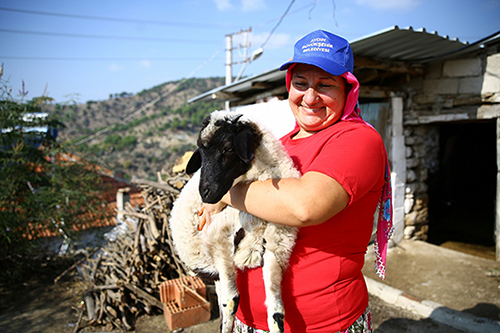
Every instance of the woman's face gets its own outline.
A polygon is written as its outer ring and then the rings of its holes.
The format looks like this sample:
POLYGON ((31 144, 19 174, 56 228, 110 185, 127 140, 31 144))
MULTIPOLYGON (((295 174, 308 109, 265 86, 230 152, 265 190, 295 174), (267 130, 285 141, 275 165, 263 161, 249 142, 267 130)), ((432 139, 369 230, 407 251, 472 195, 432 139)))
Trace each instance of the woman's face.
POLYGON ((341 118, 346 100, 346 84, 344 79, 340 76, 334 76, 315 66, 303 64, 298 64, 294 67, 291 81, 289 95, 289 103, 300 129, 295 138, 307 137, 335 123, 341 118))

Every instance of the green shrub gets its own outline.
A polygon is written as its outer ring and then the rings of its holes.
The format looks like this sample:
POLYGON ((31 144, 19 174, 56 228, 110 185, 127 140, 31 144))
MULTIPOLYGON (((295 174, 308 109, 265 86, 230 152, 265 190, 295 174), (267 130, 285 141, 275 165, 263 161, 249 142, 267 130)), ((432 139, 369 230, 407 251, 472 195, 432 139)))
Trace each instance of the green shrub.
POLYGON ((7 82, 2 80, 0 76, 0 157, 0 257, 28 251, 34 243, 30 240, 39 236, 41 230, 57 231, 62 230, 70 237, 75 227, 99 219, 109 219, 109 212, 104 209, 105 201, 101 198, 104 190, 97 170, 91 165, 81 160, 71 160, 67 158, 67 149, 56 141, 47 131, 33 130, 37 128, 61 128, 65 126, 54 117, 33 117, 34 114, 40 113, 42 104, 51 100, 46 97, 33 98, 29 101, 15 101, 10 94, 11 90, 7 82))

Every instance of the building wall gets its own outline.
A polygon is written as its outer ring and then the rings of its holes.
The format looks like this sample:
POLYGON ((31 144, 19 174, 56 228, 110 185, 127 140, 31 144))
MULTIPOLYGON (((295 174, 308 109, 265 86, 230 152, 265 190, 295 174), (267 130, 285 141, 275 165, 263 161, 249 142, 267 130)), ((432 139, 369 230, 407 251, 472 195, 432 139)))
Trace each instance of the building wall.
POLYGON ((430 125, 406 126, 404 130, 405 142, 406 165, 407 169, 404 206, 405 216, 404 238, 409 239, 427 240, 429 210, 428 209, 429 201, 427 181, 430 173, 436 173, 439 164, 438 160, 439 146, 439 131, 436 125, 428 124, 430 125))
POLYGON ((405 202, 404 200, 405 219, 404 238, 409 239, 415 239, 426 240, 428 231, 429 201, 427 182, 429 175, 436 172, 439 167, 439 124, 444 122, 465 121, 496 118, 500 117, 500 55, 496 49, 495 53, 489 54, 485 53, 468 57, 429 64, 424 77, 412 78, 406 87, 407 93, 405 100, 403 119, 405 143, 406 169, 405 202))

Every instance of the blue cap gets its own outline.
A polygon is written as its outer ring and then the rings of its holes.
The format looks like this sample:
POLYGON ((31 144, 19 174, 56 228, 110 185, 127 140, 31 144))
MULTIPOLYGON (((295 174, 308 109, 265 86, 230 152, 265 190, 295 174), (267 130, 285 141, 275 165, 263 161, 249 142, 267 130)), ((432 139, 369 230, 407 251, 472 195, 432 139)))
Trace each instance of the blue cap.
POLYGON ((352 50, 348 41, 343 38, 326 31, 318 30, 309 34, 297 41, 294 47, 294 54, 292 59, 281 66, 279 70, 287 70, 292 64, 299 63, 307 64, 316 66, 333 75, 338 76, 343 74, 347 71, 353 73, 354 59, 352 50))

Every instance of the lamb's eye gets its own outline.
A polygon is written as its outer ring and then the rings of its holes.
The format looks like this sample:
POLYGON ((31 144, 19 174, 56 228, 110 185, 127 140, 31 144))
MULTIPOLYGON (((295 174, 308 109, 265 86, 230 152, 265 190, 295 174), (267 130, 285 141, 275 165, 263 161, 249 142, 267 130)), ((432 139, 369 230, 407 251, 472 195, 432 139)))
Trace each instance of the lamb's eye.
POLYGON ((222 154, 226 154, 233 151, 234 150, 234 146, 228 148, 224 148, 222 151, 222 154))

